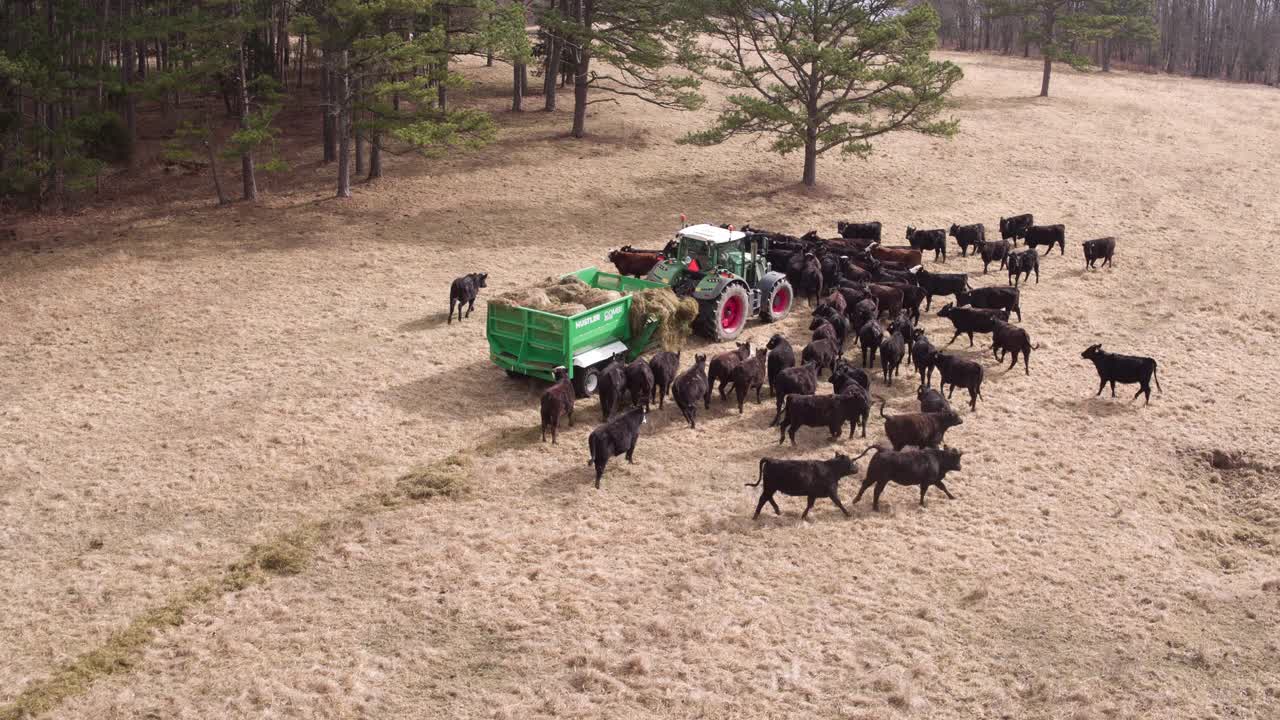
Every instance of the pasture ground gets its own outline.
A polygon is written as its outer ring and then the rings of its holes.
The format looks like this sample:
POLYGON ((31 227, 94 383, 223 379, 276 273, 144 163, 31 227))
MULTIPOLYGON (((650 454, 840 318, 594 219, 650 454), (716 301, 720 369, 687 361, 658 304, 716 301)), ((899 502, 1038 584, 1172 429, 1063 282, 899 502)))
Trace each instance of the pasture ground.
MULTIPOLYGON (((564 139, 568 112, 504 114, 495 146, 442 160, 388 159, 388 177, 345 202, 329 199, 333 169, 314 163, 315 145, 285 144, 298 169, 291 181, 267 179, 260 205, 210 208, 206 180, 140 170, 112 181, 131 201, 23 223, 0 259, 0 568, 0 716, 22 703, 58 718, 760 717, 1265 718, 1280 715, 1280 502, 1270 389, 1280 384, 1280 279, 1272 245, 1280 217, 1280 94, 1273 88, 1131 74, 1055 73, 1052 99, 1037 99, 1039 65, 1015 59, 946 54, 965 68, 956 109, 963 132, 951 142, 901 135, 882 140, 870 160, 823 158, 818 191, 798 188, 799 157, 779 158, 746 141, 703 150, 671 142, 711 114, 671 114, 626 100, 591 117, 591 140, 564 139), (1030 376, 997 368, 986 350, 986 399, 947 440, 965 451, 963 470, 921 510, 914 489, 891 487, 880 515, 864 500, 847 520, 826 502, 800 523, 803 500, 782 500, 784 515, 751 521, 758 458, 856 454, 868 443, 802 430, 797 448, 777 448, 769 401, 740 416, 718 401, 691 432, 670 405, 647 424, 632 467, 615 460, 595 491, 584 441, 599 412, 590 400, 556 447, 537 441, 537 384, 510 380, 488 363, 482 304, 467 322, 443 323, 449 280, 469 270, 490 272, 489 296, 551 274, 602 263, 610 246, 659 246, 679 216, 833 235, 835 219, 881 219, 894 243, 907 225, 942 227, 1028 211, 1068 227, 1067 255, 1043 257, 1041 282, 1024 288, 1024 323, 1037 343, 1030 376), (1097 375, 1078 353, 1097 340, 1110 350, 1157 356, 1164 390, 1147 406, 1093 396, 1097 375), (1120 238, 1114 270, 1084 272, 1079 242, 1110 233, 1120 238)), ((473 66, 467 102, 502 108, 510 70, 473 66)), ((886 394, 897 411, 915 402, 907 372, 886 394)), ((800 343, 810 316, 803 310, 781 327, 800 343)), ((925 327, 944 343, 949 323, 930 314, 925 327)), ((745 336, 761 343, 776 327, 757 326, 745 336)), ((955 254, 946 269, 981 270, 955 254)))

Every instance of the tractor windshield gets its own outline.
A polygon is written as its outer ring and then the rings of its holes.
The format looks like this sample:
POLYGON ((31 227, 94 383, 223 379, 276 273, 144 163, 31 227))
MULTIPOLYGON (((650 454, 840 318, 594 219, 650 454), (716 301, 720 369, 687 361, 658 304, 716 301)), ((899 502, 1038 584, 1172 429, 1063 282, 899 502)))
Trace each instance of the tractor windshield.
POLYGON ((679 260, 683 262, 687 257, 696 261, 701 270, 706 270, 715 265, 714 248, 711 243, 686 237, 682 241, 679 260))

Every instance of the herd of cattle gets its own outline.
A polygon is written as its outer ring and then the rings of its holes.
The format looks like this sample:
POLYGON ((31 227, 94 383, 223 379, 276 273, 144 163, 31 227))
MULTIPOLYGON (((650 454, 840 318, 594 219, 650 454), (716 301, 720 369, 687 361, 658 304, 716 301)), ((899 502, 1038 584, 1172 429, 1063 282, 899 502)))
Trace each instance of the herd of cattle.
MULTIPOLYGON (((807 497, 806 517, 817 498, 829 498, 848 515, 837 494, 839 479, 857 471, 857 459, 876 449, 855 502, 871 487, 875 509, 888 482, 919 486, 921 506, 929 487, 936 486, 951 498, 943 480, 948 472, 960 469, 961 451, 943 445, 946 430, 964 422, 948 402, 957 386, 968 392, 970 412, 982 397, 983 365, 935 347, 919 325, 922 302, 927 312, 935 296, 952 297, 936 314, 951 321, 955 331, 947 347, 964 334, 972 347, 975 334, 991 334, 993 355, 1000 364, 1008 354, 1013 369, 1021 356, 1026 375, 1034 346, 1026 329, 1010 322, 1010 313, 1022 322, 1020 277, 1039 279, 1038 246, 1065 254, 1064 225, 1034 225, 1031 214, 1000 219, 1001 240, 986 240, 984 225, 952 225, 949 230, 906 230, 907 247, 881 246, 881 223, 838 223, 839 238, 819 238, 815 231, 800 237, 743 228, 769 237, 768 261, 775 270, 786 273, 799 295, 810 297, 812 338, 798 353, 780 332, 753 351, 749 341, 713 357, 697 353, 691 366, 680 372, 681 353, 665 351, 629 362, 619 353, 601 374, 598 387, 603 423, 590 433, 588 444, 597 489, 609 460, 621 454, 631 463, 642 423, 655 402, 661 410, 670 394, 690 428, 696 428, 699 405, 709 411, 715 393, 725 403, 732 388, 740 415, 752 390, 759 404, 766 383, 777 407, 769 427, 778 427, 780 445, 804 427, 826 427, 833 439, 840 437, 847 422, 852 437, 860 425, 863 438, 876 399, 890 448, 874 445, 855 458, 840 453, 826 461, 761 459, 756 486, 763 485, 755 517, 767 502, 779 513, 774 493, 807 497), (922 252, 933 250, 936 261, 946 261, 947 237, 955 237, 962 254, 978 253, 986 271, 993 261, 1009 270, 1009 285, 971 289, 967 273, 934 273, 921 266, 922 252), (885 400, 870 391, 874 374, 891 387, 904 360, 918 375, 919 411, 885 415, 885 400), (857 364, 844 359, 846 350, 856 345, 860 352, 857 364), (832 393, 817 393, 824 371, 832 393), (939 389, 931 388, 935 370, 939 376, 939 389), (1020 239, 1027 249, 1014 251, 1020 239)), ((1110 383, 1114 398, 1116 383, 1137 384, 1149 403, 1151 379, 1160 390, 1155 359, 1109 353, 1095 343, 1081 354, 1095 366, 1101 381, 1097 395, 1110 383)), ((557 368, 555 381, 541 396, 542 435, 557 443, 560 417, 572 423, 576 394, 564 368, 557 368)), ((624 248, 609 255, 621 273, 643 275, 673 248, 656 251, 624 248)), ((1083 242, 1086 268, 1111 265, 1116 239, 1109 237, 1083 242)))

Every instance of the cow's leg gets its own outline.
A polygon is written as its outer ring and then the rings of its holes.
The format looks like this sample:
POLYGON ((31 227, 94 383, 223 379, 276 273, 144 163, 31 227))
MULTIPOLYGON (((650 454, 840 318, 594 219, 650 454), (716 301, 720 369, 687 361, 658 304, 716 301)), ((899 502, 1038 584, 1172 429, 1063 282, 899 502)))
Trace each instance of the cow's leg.
MULTIPOLYGON (((542 442, 546 443, 546 438, 547 424, 543 423, 541 429, 542 433, 542 442)), ((553 433, 553 439, 554 437, 554 431, 553 433)))
POLYGON ((971 387, 969 391, 971 400, 971 411, 976 410, 976 402, 978 397, 978 393, 971 387))
POLYGON ((1111 397, 1116 398, 1116 382, 1113 380, 1110 381, 1111 397))
POLYGON ((451 324, 453 317, 455 305, 455 301, 451 296, 450 300, 449 313, 448 317, 447 324, 451 324))
POLYGON ((768 500, 775 512, 775 515, 780 515, 780 508, 774 499, 772 492, 768 500))
POLYGON ((947 343, 948 346, 954 343, 961 333, 961 331, 957 329, 954 334, 952 339, 947 343))
POLYGON ((877 512, 879 511, 879 499, 889 480, 885 479, 876 482, 873 494, 873 510, 877 512))
POLYGON ((633 439, 625 455, 625 457, 628 463, 634 464, 633 456, 636 445, 638 441, 638 437, 633 439))
POLYGON ((595 464, 596 477, 595 478, 595 485, 596 489, 600 489, 600 483, 602 475, 608 461, 608 453, 603 453, 603 458, 597 460, 595 464))
POLYGON ((1009 354, 1012 356, 1011 364, 1008 369, 1011 370, 1015 367, 1018 359, 1018 351, 1013 351, 1009 354))
POLYGON ((873 481, 868 476, 862 483, 858 492, 853 500, 853 504, 857 504, 860 500, 866 490, 873 485, 873 481))
POLYGON ((1107 382, 1105 379, 1101 379, 1099 387, 1097 392, 1094 397, 1100 396, 1106 386, 1107 382))
POLYGON ((954 500, 955 498, 949 491, 946 487, 943 481, 941 479, 936 482, 936 484, 944 493, 948 499, 954 500))
POLYGON ((830 494, 830 498, 833 502, 843 513, 847 518, 851 515, 841 502, 836 491, 834 489, 830 494))
POLYGON ((787 422, 784 418, 784 420, 780 425, 780 434, 779 445, 781 445, 785 442, 787 427, 787 422))
POLYGON ((799 426, 798 424, 793 424, 789 429, 789 433, 788 433, 791 445, 794 447, 796 445, 795 438, 796 432, 799 426))
MULTIPOLYGON (((1025 370, 1025 374, 1029 376, 1029 351, 1023 350, 1023 357, 1025 370)), ((1016 364, 1016 357, 1015 362, 1016 364)))
POLYGON ((969 347, 972 347, 974 343, 973 337, 973 333, 969 332, 968 334, 967 332, 969 343, 969 347))
POLYGON ((925 508, 926 505, 925 498, 929 485, 930 484, 926 482, 921 484, 920 501, 920 505, 925 508))
POLYGON ((953 383, 948 391, 947 398, 950 400, 954 392, 955 386, 953 383))
POLYGON ((813 507, 815 503, 817 496, 809 495, 807 499, 807 503, 806 507, 801 516, 802 520, 806 519, 808 514, 813 507))
POLYGON ((761 491, 762 492, 757 504, 757 506, 753 515, 753 520, 757 519, 762 509, 766 502, 772 502, 771 493, 767 487, 761 491))

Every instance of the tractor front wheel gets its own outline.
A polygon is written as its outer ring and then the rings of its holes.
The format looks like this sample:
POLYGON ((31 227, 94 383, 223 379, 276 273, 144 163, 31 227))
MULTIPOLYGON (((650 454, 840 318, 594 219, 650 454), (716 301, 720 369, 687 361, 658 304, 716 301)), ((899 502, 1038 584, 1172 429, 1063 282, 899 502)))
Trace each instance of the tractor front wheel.
POLYGON ((734 340, 741 334, 745 327, 750 310, 750 299, 745 287, 736 284, 727 287, 717 299, 699 301, 699 315, 695 324, 700 333, 718 342, 734 340))
POLYGON ((794 300, 794 291, 788 280, 782 279, 772 286, 767 296, 762 299, 761 308, 761 318, 767 322, 775 322, 784 319, 791 311, 794 300))

